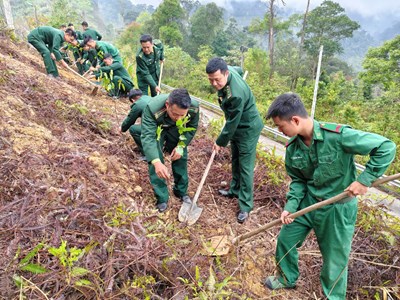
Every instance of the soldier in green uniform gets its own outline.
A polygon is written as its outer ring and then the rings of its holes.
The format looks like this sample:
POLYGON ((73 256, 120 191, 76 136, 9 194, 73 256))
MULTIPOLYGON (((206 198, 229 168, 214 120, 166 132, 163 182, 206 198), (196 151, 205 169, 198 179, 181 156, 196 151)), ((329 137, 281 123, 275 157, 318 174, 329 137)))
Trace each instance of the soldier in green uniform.
POLYGON ((112 91, 109 91, 109 96, 116 97, 127 96, 129 92, 134 86, 133 82, 128 72, 120 62, 114 61, 112 55, 106 52, 103 59, 105 66, 95 68, 90 66, 90 70, 93 71, 93 75, 97 79, 103 76, 103 74, 107 74, 108 77, 112 82, 114 86, 112 91))
POLYGON ((92 39, 96 41, 100 41, 102 39, 102 35, 100 34, 94 29, 88 27, 88 23, 85 21, 84 20, 81 24, 83 29, 82 36, 83 34, 83 39, 87 37, 91 37, 92 39))
POLYGON ((141 47, 136 55, 136 72, 138 83, 139 89, 141 89, 144 95, 148 95, 148 89, 150 88, 152 98, 162 91, 158 86, 160 74, 160 64, 164 64, 164 57, 163 46, 161 42, 157 40, 154 44, 151 35, 142 35, 140 39, 141 47))
POLYGON ((75 31, 74 25, 73 23, 69 23, 68 26, 68 28, 72 29, 76 34, 77 40, 83 40, 84 38, 83 34, 80 31, 76 30, 75 31))
POLYGON ((168 169, 164 164, 164 151, 170 154, 170 158, 172 162, 172 169, 174 180, 173 192, 181 201, 190 202, 190 198, 187 194, 188 185, 187 158, 188 160, 187 147, 193 138, 197 129, 199 120, 199 107, 198 102, 191 98, 186 89, 175 89, 169 94, 162 94, 152 99, 147 106, 142 114, 141 135, 141 140, 146 158, 149 163, 149 171, 150 179, 157 201, 157 207, 160 212, 166 211, 169 195, 166 181, 170 177, 168 169), (186 127, 194 129, 183 133, 184 139, 180 136, 176 122, 186 117, 187 115, 189 120, 186 127), (186 146, 182 149, 177 143, 182 140, 186 146))
POLYGON ((232 178, 229 191, 221 190, 218 192, 222 195, 231 198, 237 197, 239 200, 239 211, 237 217, 238 223, 243 223, 248 217, 250 212, 253 208, 253 182, 257 143, 263 126, 263 122, 257 109, 255 99, 250 88, 240 75, 235 68, 228 66, 224 60, 220 58, 213 58, 208 63, 206 67, 206 72, 211 85, 218 90, 219 104, 225 115, 226 122, 219 136, 216 140, 213 149, 217 152, 223 147, 227 146, 229 141, 231 145, 232 165, 232 178))
POLYGON ((321 123, 309 117, 298 95, 291 93, 287 93, 276 98, 268 110, 267 118, 272 118, 279 130, 291 138, 287 144, 285 159, 286 170, 292 179, 287 197, 287 202, 281 215, 283 225, 278 238, 276 252, 276 259, 280 273, 276 276, 269 276, 264 283, 269 289, 294 288, 299 275, 298 264, 298 249, 312 229, 315 233, 323 259, 323 264, 320 277, 323 291, 327 299, 346 300, 347 274, 347 268, 357 213, 357 201, 356 196, 365 194, 369 186, 382 175, 395 157, 396 145, 386 138, 376 134, 355 130, 348 126, 335 124, 321 123), (329 205, 292 220, 290 214, 323 200, 333 197, 346 190, 348 197, 334 204, 329 205), (357 154, 370 156, 364 171, 358 176, 353 156, 357 154))
POLYGON ((91 49, 97 50, 96 51, 96 55, 100 62, 101 60, 100 66, 104 66, 104 62, 103 59, 105 54, 108 53, 112 55, 114 62, 118 62, 122 64, 122 60, 119 54, 119 50, 116 47, 109 43, 101 41, 97 41, 90 37, 85 37, 84 41, 83 42, 83 46, 87 46, 91 49))
POLYGON ((152 97, 145 95, 143 95, 141 89, 132 89, 129 93, 129 99, 132 104, 130 111, 128 115, 123 122, 121 126, 121 132, 126 132, 128 129, 130 134, 134 140, 142 156, 138 160, 146 160, 143 149, 140 137, 141 135, 141 124, 135 124, 135 123, 139 117, 140 119, 145 108, 150 101, 152 97))
POLYGON ((70 29, 66 29, 65 32, 61 30, 48 26, 41 26, 31 31, 28 36, 28 42, 34 46, 39 52, 43 58, 47 73, 51 77, 59 77, 57 66, 55 61, 60 62, 63 67, 68 67, 67 63, 62 60, 62 56, 60 50, 64 42, 71 42, 76 39, 76 35, 74 31, 70 29))
POLYGON ((85 54, 85 53, 84 49, 79 45, 84 41, 77 39, 76 39, 63 48, 66 50, 69 49, 72 51, 75 61, 77 67, 80 74, 85 74, 83 73, 89 69, 90 68, 85 68, 86 59, 84 58, 85 54))

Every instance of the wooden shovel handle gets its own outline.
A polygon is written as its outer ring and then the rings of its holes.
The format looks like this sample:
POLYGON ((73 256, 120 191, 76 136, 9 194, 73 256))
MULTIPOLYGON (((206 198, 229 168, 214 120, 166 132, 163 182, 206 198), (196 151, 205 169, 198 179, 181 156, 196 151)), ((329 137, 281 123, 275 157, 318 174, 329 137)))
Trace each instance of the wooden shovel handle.
POLYGON ((97 85, 91 81, 89 80, 85 77, 84 77, 77 72, 67 65, 66 67, 72 72, 76 75, 83 79, 92 85, 98 87, 98 85, 97 85))
MULTIPOLYGON (((323 207, 330 204, 334 203, 348 197, 347 192, 343 192, 333 197, 328 199, 309 206, 292 214, 289 215, 289 217, 294 219, 307 213, 323 207)), ((244 234, 238 236, 232 240, 232 244, 236 245, 236 244, 257 234, 282 223, 280 218, 269 223, 264 225, 257 229, 244 234)), ((385 177, 377 180, 373 182, 372 187, 374 187, 393 180, 400 178, 400 173, 385 177)))
MULTIPOLYGON (((164 60, 162 64, 161 62, 160 71, 160 75, 158 85, 159 89, 161 86, 161 80, 163 72, 163 70, 164 60)), ((157 95, 161 94, 159 92, 158 91, 157 95)))
POLYGON ((204 173, 201 180, 196 192, 196 193, 192 201, 192 206, 196 205, 198 199, 202 188, 207 177, 209 171, 213 162, 216 153, 215 149, 212 153, 212 154, 207 165, 204 173))

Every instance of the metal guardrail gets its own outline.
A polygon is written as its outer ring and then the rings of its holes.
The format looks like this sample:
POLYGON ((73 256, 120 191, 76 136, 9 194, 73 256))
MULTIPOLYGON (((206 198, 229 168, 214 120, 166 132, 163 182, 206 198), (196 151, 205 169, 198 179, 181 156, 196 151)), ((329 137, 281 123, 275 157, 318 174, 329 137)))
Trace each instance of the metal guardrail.
MULTIPOLYGON (((204 106, 205 106, 216 114, 223 115, 221 108, 217 105, 210 102, 191 95, 191 97, 198 101, 200 103, 204 106)), ((267 133, 271 134, 270 135, 274 136, 275 140, 277 140, 277 136, 278 137, 285 140, 289 140, 289 137, 288 137, 280 132, 276 129, 266 126, 264 126, 263 131, 264 137, 266 132, 267 133)), ((395 188, 400 188, 400 182, 399 180, 395 180, 388 183, 388 184, 397 187, 395 188)), ((358 171, 362 171, 361 172, 365 170, 364 166, 357 163, 356 162, 356 167, 358 171)), ((174 88, 164 84, 161 84, 162 87, 168 90, 173 90, 174 88)), ((381 176, 386 178, 386 175, 381 176)))

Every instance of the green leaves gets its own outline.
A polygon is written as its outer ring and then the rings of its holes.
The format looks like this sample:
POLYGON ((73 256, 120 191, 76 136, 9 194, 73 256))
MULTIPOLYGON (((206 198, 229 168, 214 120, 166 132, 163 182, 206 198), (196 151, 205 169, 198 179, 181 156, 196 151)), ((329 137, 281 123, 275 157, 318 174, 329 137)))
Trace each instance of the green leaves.
POLYGON ((163 128, 162 130, 162 125, 160 125, 157 127, 156 134, 156 140, 159 141, 160 141, 161 135, 163 128))
POLYGON ((341 53, 343 49, 340 44, 341 39, 352 37, 354 31, 361 27, 357 22, 351 20, 344 12, 345 11, 339 4, 332 1, 324 1, 322 4, 311 11, 307 20, 307 25, 304 32, 305 35, 304 46, 307 52, 312 56, 317 57, 321 45, 324 45, 324 57, 330 57, 337 53, 341 53))
POLYGON ((189 116, 185 116, 185 117, 176 121, 176 125, 178 129, 179 137, 179 141, 175 150, 179 155, 183 156, 184 150, 185 146, 186 148, 186 144, 185 142, 187 139, 184 133, 193 131, 197 130, 195 129, 197 128, 187 127, 186 126, 190 120, 189 116))
POLYGON ((72 267, 72 266, 84 253, 84 249, 79 249, 75 247, 74 247, 67 249, 67 242, 63 240, 60 246, 61 247, 55 248, 56 247, 51 247, 48 251, 50 252, 49 253, 53 255, 59 259, 61 265, 65 267, 72 267))
POLYGON ((39 251, 45 247, 45 244, 41 243, 39 243, 36 247, 29 252, 20 262, 19 265, 19 269, 22 271, 27 271, 36 274, 40 274, 48 272, 48 270, 40 265, 41 264, 33 263, 30 261, 36 256, 39 251))
POLYGON ((19 268, 21 269, 19 270, 26 271, 36 274, 39 274, 46 273, 48 270, 40 265, 32 263, 30 263, 25 265, 19 268))

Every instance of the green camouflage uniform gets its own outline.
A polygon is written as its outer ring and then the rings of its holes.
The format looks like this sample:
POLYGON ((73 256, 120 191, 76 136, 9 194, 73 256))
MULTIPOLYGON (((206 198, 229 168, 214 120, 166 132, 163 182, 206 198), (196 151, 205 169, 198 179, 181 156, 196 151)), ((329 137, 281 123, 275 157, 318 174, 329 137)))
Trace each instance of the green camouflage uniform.
POLYGON ((83 40, 86 37, 91 37, 92 39, 96 41, 100 41, 102 39, 102 35, 100 35, 96 30, 89 28, 85 28, 87 29, 82 32, 84 33, 81 33, 83 37, 83 40))
MULTIPOLYGON (((357 181, 366 186, 371 186, 372 182, 381 176, 394 158, 396 149, 395 144, 382 136, 352 129, 348 126, 320 123, 314 120, 313 141, 309 147, 305 145, 301 138, 295 136, 288 142, 285 161, 287 171, 292 180, 284 210, 293 213, 318 202, 332 197, 344 191, 352 182, 357 181), (355 154, 364 155, 370 155, 370 159, 362 173, 357 175, 354 159, 355 154)), ((323 264, 320 277, 323 290, 328 299, 335 300, 346 300, 347 268, 357 214, 357 199, 349 197, 337 203, 329 205, 295 219, 293 223, 283 226, 278 237, 276 257, 282 276, 278 279, 287 286, 294 286, 299 276, 297 248, 301 246, 307 235, 314 229, 323 259, 323 264)))
POLYGON ((123 122, 121 126, 121 131, 125 133, 128 129, 138 148, 143 155, 144 153, 140 137, 141 135, 141 124, 135 124, 136 120, 141 117, 144 110, 152 98, 148 96, 144 95, 133 103, 131 106, 131 109, 128 115, 123 122))
POLYGON ((120 62, 114 62, 109 66, 103 66, 99 69, 93 73, 97 78, 101 77, 103 73, 106 73, 108 77, 113 81, 114 87, 113 91, 110 91, 110 96, 118 96, 125 95, 134 87, 131 77, 127 71, 120 62))
POLYGON ((156 88, 158 84, 160 73, 160 60, 163 61, 164 57, 163 47, 162 43, 155 40, 153 48, 153 52, 148 55, 144 54, 141 47, 137 53, 136 58, 137 67, 136 65, 136 72, 138 84, 139 89, 143 92, 143 95, 148 95, 148 89, 150 88, 152 98, 157 95, 156 88))
POLYGON ((57 61, 61 61, 62 57, 60 50, 64 42, 64 31, 48 26, 41 26, 31 31, 28 36, 28 42, 34 46, 39 52, 42 55, 46 70, 48 74, 51 74, 56 77, 59 76, 58 70, 55 62, 50 55, 52 52, 55 56, 57 61))
POLYGON ((104 66, 104 64, 103 59, 105 54, 108 53, 112 55, 114 62, 118 62, 122 64, 122 60, 119 54, 119 50, 114 46, 113 45, 106 42, 98 41, 97 40, 95 49, 97 53, 97 57, 100 61, 100 66, 104 66))
MULTIPOLYGON (((155 172, 155 166, 151 163, 159 159, 164 164, 164 157, 163 152, 171 153, 177 145, 179 141, 179 134, 175 123, 167 114, 165 102, 167 101, 169 94, 162 94, 153 98, 149 103, 142 114, 141 137, 144 153, 149 164, 150 181, 152 185, 157 200, 157 204, 168 202, 169 197, 168 188, 165 180, 158 177, 155 172), (159 141, 157 141, 157 129, 160 125, 162 130, 159 141)), ((172 168, 174 180, 174 185, 173 189, 174 193, 178 198, 187 195, 188 183, 187 161, 188 157, 187 150, 185 146, 183 156, 179 159, 172 162, 172 168)), ((199 106, 197 101, 192 99, 188 114, 190 120, 187 125, 188 129, 190 127, 197 129, 199 120, 199 106)), ((184 144, 189 145, 195 134, 196 131, 184 132, 186 139, 184 144)))
POLYGON ((256 146, 263 126, 263 122, 257 109, 255 99, 248 85, 236 70, 236 68, 229 66, 229 72, 227 84, 224 88, 218 91, 219 102, 220 106, 224 113, 226 122, 219 136, 216 141, 216 145, 226 147, 229 141, 231 145, 232 165, 232 179, 229 192, 232 195, 238 197, 240 211, 245 212, 250 212, 253 208, 253 179, 256 154, 256 146))

